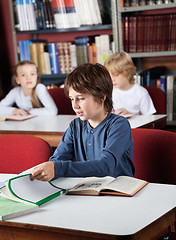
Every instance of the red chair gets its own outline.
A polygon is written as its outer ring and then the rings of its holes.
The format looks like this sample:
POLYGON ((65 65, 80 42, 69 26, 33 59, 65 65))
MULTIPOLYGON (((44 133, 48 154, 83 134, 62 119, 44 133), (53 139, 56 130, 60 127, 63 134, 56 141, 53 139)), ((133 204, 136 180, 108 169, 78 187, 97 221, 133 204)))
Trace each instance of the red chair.
POLYGON ((175 154, 176 146, 176 133, 163 130, 155 129, 145 129, 140 128, 136 129, 132 129, 132 135, 134 140, 133 147, 134 145, 133 159, 135 167, 135 177, 140 178, 146 180, 150 182, 158 183, 171 184, 176 184, 176 152, 175 154))
POLYGON ((9 134, 5 135, 0 135, 0 173, 14 173, 16 174, 20 172, 30 168, 40 163, 48 161, 52 153, 52 150, 49 144, 44 140, 40 138, 34 136, 28 135, 9 134))
MULTIPOLYGON (((135 167, 135 177, 141 179, 151 182, 155 183, 172 184, 176 184, 176 156, 175 152, 176 146, 176 133, 163 130, 155 129, 146 129, 138 128, 136 129, 132 129, 132 136, 134 140, 133 146, 134 146, 133 156, 133 160, 135 167)), ((164 236, 169 236, 169 239, 176 239, 176 233, 171 231, 170 227, 167 227, 160 235, 153 239, 154 240, 164 239, 164 236)))
MULTIPOLYGON (((144 86, 144 88, 146 88, 149 93, 150 96, 152 100, 156 110, 156 114, 166 114, 166 100, 164 91, 159 88, 152 86, 144 86)), ((165 129, 166 124, 166 120, 162 120, 162 121, 155 124, 155 128, 161 129, 165 129)))
POLYGON ((58 109, 58 114, 63 114, 74 115, 75 113, 73 109, 72 108, 71 102, 70 101, 68 97, 67 98, 64 92, 64 89, 59 87, 57 88, 53 88, 48 90, 49 92, 49 93, 53 99, 58 109))

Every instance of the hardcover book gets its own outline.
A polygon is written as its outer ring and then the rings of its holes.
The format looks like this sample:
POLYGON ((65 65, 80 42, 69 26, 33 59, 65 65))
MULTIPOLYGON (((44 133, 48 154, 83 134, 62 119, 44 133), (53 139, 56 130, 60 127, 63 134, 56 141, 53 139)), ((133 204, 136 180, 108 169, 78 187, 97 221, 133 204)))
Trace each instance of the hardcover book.
POLYGON ((30 114, 25 116, 15 115, 0 115, 0 121, 10 121, 8 120, 15 121, 22 121, 36 117, 34 115, 30 115, 30 114))
POLYGON ((116 178, 114 178, 110 176, 105 176, 107 177, 88 177, 72 188, 67 191, 67 194, 86 195, 95 195, 93 196, 100 195, 117 195, 133 197, 134 195, 148 184, 148 182, 143 180, 132 177, 126 176, 120 176, 116 178))

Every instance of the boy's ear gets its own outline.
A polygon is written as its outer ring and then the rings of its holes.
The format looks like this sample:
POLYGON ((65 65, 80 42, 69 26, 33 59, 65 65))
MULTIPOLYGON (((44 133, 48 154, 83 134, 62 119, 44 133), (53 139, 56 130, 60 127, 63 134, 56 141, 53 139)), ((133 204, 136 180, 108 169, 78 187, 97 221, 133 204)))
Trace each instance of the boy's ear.
POLYGON ((102 101, 104 102, 106 99, 106 95, 104 95, 102 101))

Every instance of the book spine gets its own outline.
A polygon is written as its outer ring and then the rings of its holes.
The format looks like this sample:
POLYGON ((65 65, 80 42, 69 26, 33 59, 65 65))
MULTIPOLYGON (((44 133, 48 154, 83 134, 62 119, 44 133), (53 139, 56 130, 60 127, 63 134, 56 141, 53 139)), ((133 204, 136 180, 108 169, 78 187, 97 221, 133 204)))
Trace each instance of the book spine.
POLYGON ((44 6, 42 1, 43 0, 39 1, 39 11, 41 20, 40 20, 42 24, 42 29, 46 29, 47 28, 46 24, 45 13, 44 6))
POLYGON ((76 51, 77 59, 77 63, 78 65, 86 63, 88 63, 88 52, 87 48, 88 44, 88 37, 86 36, 82 36, 84 37, 76 37, 75 39, 76 51))
POLYGON ((20 25, 19 18, 17 10, 17 5, 16 0, 13 0, 13 10, 14 20, 15 28, 16 30, 20 30, 20 25))
POLYGON ((36 21, 34 9, 33 0, 29 0, 29 7, 30 15, 29 19, 30 23, 30 29, 33 30, 37 30, 37 26, 36 21))
POLYGON ((54 29, 56 27, 55 24, 53 11, 52 7, 52 3, 51 0, 46 0, 47 8, 49 19, 49 24, 51 29, 54 29))
POLYGON ((65 5, 66 15, 68 23, 68 27, 71 28, 75 28, 80 27, 80 23, 79 20, 75 7, 74 1, 72 0, 64 0, 65 5))
POLYGON ((48 46, 49 56, 50 56, 51 72, 53 74, 58 74, 60 73, 59 62, 58 55, 57 44, 55 43, 49 43, 48 46))
POLYGON ((58 54, 59 59, 60 71, 61 74, 65 74, 66 73, 65 69, 64 56, 63 43, 62 42, 58 42, 57 44, 58 54))
POLYGON ((129 19, 129 52, 132 53, 136 52, 136 34, 137 36, 136 31, 137 31, 136 24, 136 16, 130 16, 129 19))
POLYGON ((174 76, 172 75, 168 76, 167 76, 166 82, 167 81, 166 85, 167 83, 166 99, 166 109, 167 117, 167 121, 172 121, 173 119, 173 90, 174 80, 174 76))
POLYGON ((37 52, 38 62, 40 74, 46 74, 45 66, 44 57, 44 43, 37 43, 37 52))
POLYGON ((46 74, 51 74, 51 67, 49 54, 48 50, 48 46, 47 42, 44 46, 44 58, 45 70, 46 74))
POLYGON ((35 43, 31 43, 29 44, 30 56, 31 60, 38 66, 39 66, 38 62, 37 49, 37 44, 35 43))
POLYGON ((68 22, 67 19, 67 15, 66 11, 65 4, 64 0, 52 0, 52 4, 54 16, 56 27, 57 29, 68 28, 69 28, 68 22))
POLYGON ((24 53, 25 55, 24 51, 25 51, 23 42, 21 39, 19 42, 18 40, 19 50, 19 57, 20 61, 26 60, 25 59, 25 57, 24 53))
POLYGON ((161 84, 160 88, 165 92, 166 92, 166 76, 160 76, 160 80, 161 84))
POLYGON ((173 89, 173 120, 176 120, 176 78, 174 75, 173 89))
POLYGON ((50 27, 49 17, 48 12, 46 0, 42 0, 43 8, 44 12, 44 16, 46 29, 49 29, 50 27))
POLYGON ((101 55, 101 61, 103 65, 105 61, 110 55, 110 42, 109 35, 103 34, 101 36, 100 34, 100 39, 101 55))
POLYGON ((21 0, 22 2, 22 12, 25 26, 25 30, 30 30, 29 23, 29 19, 27 18, 29 18, 28 14, 29 12, 27 8, 27 2, 26 4, 27 0, 21 0))
POLYGON ((76 50, 76 45, 75 44, 71 44, 70 47, 71 62, 71 67, 72 65, 71 71, 75 69, 77 66, 76 50))
POLYGON ((17 16, 18 14, 19 24, 19 29, 20 31, 24 31, 25 29, 23 16, 22 11, 22 4, 21 0, 16 0, 17 16))

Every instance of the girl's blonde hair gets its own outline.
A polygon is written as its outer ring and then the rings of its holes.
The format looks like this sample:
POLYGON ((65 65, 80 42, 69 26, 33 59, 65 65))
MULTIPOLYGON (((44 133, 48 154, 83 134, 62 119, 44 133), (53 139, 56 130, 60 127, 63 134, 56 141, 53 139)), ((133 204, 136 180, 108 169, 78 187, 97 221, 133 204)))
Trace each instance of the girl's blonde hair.
POLYGON ((37 96, 36 92, 36 88, 38 84, 39 82, 40 84, 40 78, 39 69, 36 64, 32 61, 28 60, 23 60, 25 61, 20 61, 15 67, 15 74, 17 78, 18 76, 18 75, 17 71, 19 66, 30 65, 34 65, 36 67, 37 73, 37 81, 36 86, 32 89, 31 100, 31 101, 33 108, 38 108, 42 107, 42 105, 37 96))
POLYGON ((135 80, 134 77, 135 71, 136 73, 136 68, 131 58, 128 53, 127 53, 123 51, 121 52, 117 52, 113 54, 108 58, 106 60, 104 64, 104 65, 112 75, 115 75, 122 74, 129 79, 130 84, 133 84, 135 80))

